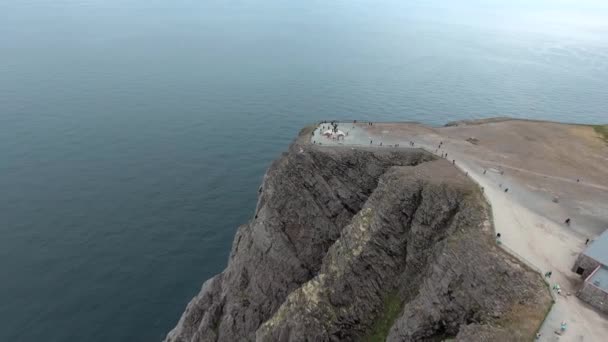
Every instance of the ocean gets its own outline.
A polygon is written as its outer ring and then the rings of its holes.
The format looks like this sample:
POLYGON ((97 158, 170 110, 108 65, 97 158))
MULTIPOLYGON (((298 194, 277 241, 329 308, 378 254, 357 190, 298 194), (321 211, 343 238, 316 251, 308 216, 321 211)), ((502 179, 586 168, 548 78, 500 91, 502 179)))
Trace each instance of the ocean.
POLYGON ((348 0, 327 1, 175 0, 1 0, 0 13, 0 341, 160 341, 176 323, 189 300, 198 292, 203 281, 225 268, 235 230, 250 219, 256 204, 257 190, 267 166, 284 151, 302 126, 321 120, 416 121, 436 126, 455 120, 503 116, 585 123, 608 123, 608 3, 601 1, 538 0, 529 1, 378 1, 348 0))

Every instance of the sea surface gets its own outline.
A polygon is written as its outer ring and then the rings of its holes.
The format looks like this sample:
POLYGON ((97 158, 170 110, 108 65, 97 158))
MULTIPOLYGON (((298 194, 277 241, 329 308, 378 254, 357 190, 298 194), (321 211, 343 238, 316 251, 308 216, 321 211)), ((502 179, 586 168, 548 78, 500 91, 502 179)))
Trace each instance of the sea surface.
POLYGON ((417 121, 437 126, 453 120, 502 116, 586 123, 608 122, 608 1, 525 0, 513 1, 465 0, 461 1, 265 0, 0 0, 0 341, 160 341, 175 324, 187 303, 205 280, 225 268, 234 232, 251 217, 261 179, 271 160, 277 158, 304 125, 323 119, 390 121, 417 121))

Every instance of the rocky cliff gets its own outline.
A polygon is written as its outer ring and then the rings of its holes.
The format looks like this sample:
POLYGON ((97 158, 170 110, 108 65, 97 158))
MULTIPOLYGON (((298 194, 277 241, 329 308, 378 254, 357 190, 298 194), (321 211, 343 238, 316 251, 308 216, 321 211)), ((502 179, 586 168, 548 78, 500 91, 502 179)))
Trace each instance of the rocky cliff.
POLYGON ((240 228, 235 237, 228 266, 222 273, 205 282, 200 293, 190 302, 176 327, 168 335, 166 341, 323 341, 352 340, 431 341, 453 338, 464 341, 525 340, 530 338, 548 308, 550 296, 539 275, 524 267, 495 245, 487 206, 477 186, 448 162, 416 149, 326 147, 309 144, 308 131, 304 131, 285 154, 271 165, 264 178, 254 219, 240 228))

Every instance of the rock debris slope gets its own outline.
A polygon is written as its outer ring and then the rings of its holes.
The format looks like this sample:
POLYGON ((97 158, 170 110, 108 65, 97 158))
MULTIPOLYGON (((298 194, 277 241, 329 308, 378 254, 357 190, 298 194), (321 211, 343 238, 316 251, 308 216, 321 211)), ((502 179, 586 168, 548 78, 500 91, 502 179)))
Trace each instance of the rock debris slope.
POLYGON ((205 282, 200 293, 189 303, 177 326, 168 335, 166 341, 331 341, 377 340, 404 341, 435 340, 451 337, 465 341, 484 340, 525 340, 530 338, 548 308, 550 297, 541 278, 496 247, 488 215, 489 210, 476 186, 448 162, 416 149, 326 147, 308 144, 304 130, 289 151, 271 165, 264 178, 254 220, 238 229, 228 265, 222 273, 205 282))

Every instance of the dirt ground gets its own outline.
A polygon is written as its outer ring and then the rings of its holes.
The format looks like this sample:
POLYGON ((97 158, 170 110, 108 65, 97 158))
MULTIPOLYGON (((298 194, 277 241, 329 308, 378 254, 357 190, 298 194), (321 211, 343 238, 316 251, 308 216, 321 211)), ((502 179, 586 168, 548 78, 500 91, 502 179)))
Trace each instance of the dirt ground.
POLYGON ((541 330, 541 341, 605 341, 608 335, 608 317, 578 299, 575 295, 583 280, 570 270, 577 256, 585 247, 585 240, 595 238, 608 227, 608 145, 591 126, 520 120, 493 119, 455 124, 450 126, 437 128, 411 123, 340 123, 339 128, 349 135, 337 140, 320 136, 324 129, 318 129, 313 136, 315 143, 331 145, 375 146, 379 148, 391 146, 408 147, 421 147, 452 161, 482 186, 493 211, 495 229, 502 234, 502 243, 518 257, 531 264, 541 272, 552 271, 551 284, 560 284, 562 291, 541 330), (564 320, 568 325, 567 331, 562 337, 554 333, 564 320), (566 217, 571 219, 571 225, 563 224, 566 217))

